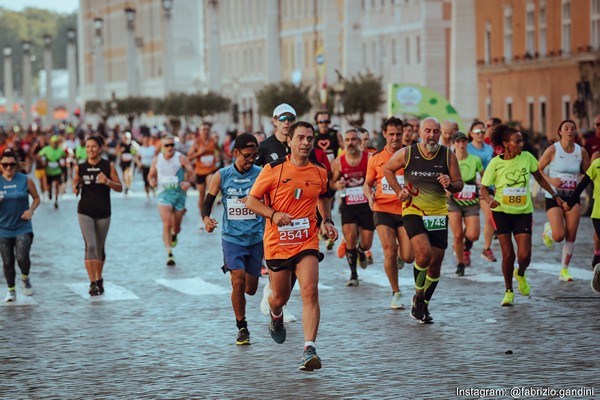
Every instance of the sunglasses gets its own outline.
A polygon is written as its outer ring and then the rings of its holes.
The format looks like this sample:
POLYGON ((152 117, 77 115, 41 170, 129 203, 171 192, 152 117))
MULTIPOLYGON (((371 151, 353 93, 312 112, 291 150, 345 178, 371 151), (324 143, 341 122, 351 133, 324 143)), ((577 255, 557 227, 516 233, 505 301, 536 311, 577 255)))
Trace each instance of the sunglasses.
POLYGON ((600 126, 600 123, 595 123, 595 126, 598 127, 600 126))
POLYGON ((316 121, 320 124, 327 124, 331 123, 331 120, 327 119, 326 120, 322 120, 316 121))
POLYGON ((168 147, 166 148, 170 147, 174 147, 175 146, 174 143, 166 143, 168 144, 163 144, 163 147, 168 147))
POLYGON ((476 129, 472 131, 473 133, 478 134, 483 134, 487 131, 484 129, 476 129))
POLYGON ((11 167, 13 168, 17 166, 17 163, 1 163, 2 167, 7 168, 11 167))
POLYGON ((295 116, 282 115, 278 117, 277 116, 277 120, 281 122, 294 122, 296 118, 295 116))

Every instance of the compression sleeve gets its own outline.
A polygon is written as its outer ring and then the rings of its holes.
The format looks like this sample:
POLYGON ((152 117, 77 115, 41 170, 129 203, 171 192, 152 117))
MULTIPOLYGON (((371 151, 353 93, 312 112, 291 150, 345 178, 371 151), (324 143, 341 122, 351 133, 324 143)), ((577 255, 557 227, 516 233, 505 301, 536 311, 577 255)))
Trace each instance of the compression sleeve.
POLYGON ((212 209, 212 207, 216 198, 217 197, 213 195, 209 193, 208 193, 205 198, 204 202, 201 209, 201 215, 203 219, 208 216, 210 216, 212 209))
POLYGON ((577 202, 577 200, 590 182, 591 182, 591 178, 587 175, 585 175, 583 179, 580 181, 575 190, 567 202, 567 203, 569 207, 573 207, 577 202))

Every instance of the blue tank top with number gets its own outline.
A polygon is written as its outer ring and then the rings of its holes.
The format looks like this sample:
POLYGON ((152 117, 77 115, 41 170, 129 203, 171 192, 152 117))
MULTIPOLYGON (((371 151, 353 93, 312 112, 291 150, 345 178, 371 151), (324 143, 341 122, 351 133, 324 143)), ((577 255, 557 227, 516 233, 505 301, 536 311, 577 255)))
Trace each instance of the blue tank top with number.
POLYGON ((236 169, 234 164, 219 170, 221 180, 220 189, 223 196, 223 203, 224 211, 222 233, 223 240, 242 246, 250 246, 258 243, 263 240, 264 228, 264 222, 262 217, 256 215, 247 208, 244 203, 253 185, 262 168, 254 165, 248 172, 242 174, 236 169))
POLYGON ((22 214, 29 208, 29 199, 28 180, 27 175, 17 172, 11 180, 6 179, 0 174, 0 237, 5 238, 13 238, 20 235, 28 233, 32 233, 32 222, 21 218, 22 214))

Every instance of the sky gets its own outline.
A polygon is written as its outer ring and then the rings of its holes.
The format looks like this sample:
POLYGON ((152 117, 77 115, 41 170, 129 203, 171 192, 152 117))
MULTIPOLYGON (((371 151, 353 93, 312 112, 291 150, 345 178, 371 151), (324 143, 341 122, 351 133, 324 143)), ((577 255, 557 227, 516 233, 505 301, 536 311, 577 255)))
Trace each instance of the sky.
POLYGON ((63 13, 73 13, 79 6, 79 0, 0 0, 0 7, 16 11, 21 11, 27 7, 33 7, 63 13))

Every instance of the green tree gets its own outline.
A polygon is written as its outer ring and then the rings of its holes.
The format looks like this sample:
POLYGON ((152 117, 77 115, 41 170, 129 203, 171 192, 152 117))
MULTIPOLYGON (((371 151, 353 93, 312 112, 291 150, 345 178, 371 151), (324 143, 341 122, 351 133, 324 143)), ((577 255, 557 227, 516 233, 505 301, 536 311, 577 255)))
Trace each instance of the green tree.
POLYGON ((352 124, 361 125, 364 121, 365 114, 376 113, 385 102, 385 97, 381 77, 377 77, 370 73, 364 74, 359 74, 344 82, 344 91, 341 98, 343 106, 343 111, 341 114, 345 116, 352 124))
POLYGON ((259 114, 266 116, 271 117, 274 109, 281 103, 288 103, 295 109, 298 115, 303 115, 310 111, 312 105, 310 101, 310 88, 307 86, 296 86, 287 82, 281 82, 279 83, 266 85, 256 93, 256 97, 259 107, 259 114))

